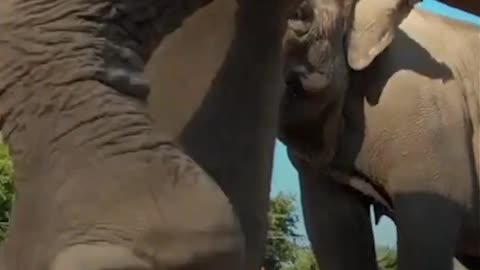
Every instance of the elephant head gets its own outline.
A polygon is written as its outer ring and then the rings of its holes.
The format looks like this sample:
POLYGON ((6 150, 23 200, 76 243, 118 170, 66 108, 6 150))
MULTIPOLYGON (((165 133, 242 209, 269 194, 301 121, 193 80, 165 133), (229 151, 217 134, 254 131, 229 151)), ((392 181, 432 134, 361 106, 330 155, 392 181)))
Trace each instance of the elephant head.
POLYGON ((342 8, 339 1, 333 1, 327 5, 322 5, 322 9, 317 9, 314 1, 304 1, 293 18, 289 20, 288 27, 284 42, 285 58, 285 75, 287 88, 280 107, 279 139, 286 144, 293 153, 302 153, 307 159, 320 158, 317 163, 323 163, 331 158, 333 148, 326 146, 335 144, 335 133, 341 123, 338 121, 344 93, 347 87, 347 70, 342 43, 343 31, 334 31, 342 25, 342 20, 336 19, 338 11, 342 8))
POLYGON ((319 166, 323 166, 333 158, 337 138, 343 124, 341 115, 344 96, 349 86, 349 69, 358 70, 366 68, 392 41, 398 26, 418 0, 347 0, 343 1, 323 0, 305 1, 297 11, 296 16, 290 19, 284 44, 286 56, 285 72, 287 89, 280 110, 279 138, 294 152, 305 159, 314 162, 319 166))

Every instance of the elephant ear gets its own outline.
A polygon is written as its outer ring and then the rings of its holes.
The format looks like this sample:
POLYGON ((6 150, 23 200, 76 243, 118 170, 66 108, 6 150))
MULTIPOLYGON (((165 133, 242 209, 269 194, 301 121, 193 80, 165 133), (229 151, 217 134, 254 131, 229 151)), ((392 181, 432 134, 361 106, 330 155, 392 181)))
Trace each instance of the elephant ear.
POLYGON ((393 39, 398 26, 401 22, 408 14, 413 7, 419 0, 358 0, 354 7, 350 31, 347 32, 346 42, 347 58, 349 66, 355 70, 361 70, 368 66, 374 59, 378 55, 391 43, 393 39))

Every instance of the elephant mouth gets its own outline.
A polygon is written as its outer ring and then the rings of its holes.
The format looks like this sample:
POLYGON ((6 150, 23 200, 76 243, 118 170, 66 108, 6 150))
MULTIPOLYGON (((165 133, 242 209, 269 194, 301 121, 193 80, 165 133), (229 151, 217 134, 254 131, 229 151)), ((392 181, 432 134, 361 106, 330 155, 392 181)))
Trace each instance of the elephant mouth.
POLYGON ((325 74, 315 72, 304 76, 300 77, 300 80, 303 86, 304 91, 307 92, 315 93, 327 88, 329 83, 329 80, 325 74))
POLYGON ((300 65, 294 67, 289 73, 286 80, 287 89, 293 96, 300 97, 304 97, 317 95, 327 90, 329 86, 332 79, 328 72, 319 71, 319 70, 300 65))
POLYGON ((301 80, 299 74, 295 73, 296 72, 291 72, 288 76, 286 82, 286 93, 288 97, 296 99, 299 98, 306 98, 307 94, 304 88, 301 80))

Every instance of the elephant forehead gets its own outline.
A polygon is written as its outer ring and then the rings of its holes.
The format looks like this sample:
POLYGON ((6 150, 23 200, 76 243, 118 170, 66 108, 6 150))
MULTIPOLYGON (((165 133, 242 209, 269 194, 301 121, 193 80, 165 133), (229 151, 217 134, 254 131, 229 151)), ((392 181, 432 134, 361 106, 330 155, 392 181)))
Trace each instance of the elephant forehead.
POLYGON ((146 68, 146 74, 151 83, 151 93, 149 97, 149 109, 157 125, 163 130, 174 136, 180 131, 200 105, 218 71, 219 71, 226 56, 235 33, 235 14, 238 7, 236 0, 215 0, 199 10, 184 21, 181 27, 167 36, 156 50, 146 68))

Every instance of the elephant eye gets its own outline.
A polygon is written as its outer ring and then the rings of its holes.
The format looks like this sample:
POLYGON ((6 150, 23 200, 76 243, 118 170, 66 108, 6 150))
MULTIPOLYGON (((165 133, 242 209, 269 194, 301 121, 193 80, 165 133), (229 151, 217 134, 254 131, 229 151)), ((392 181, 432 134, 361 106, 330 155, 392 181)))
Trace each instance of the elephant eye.
POLYGON ((313 7, 310 5, 309 1, 302 1, 302 2, 297 9, 295 15, 294 20, 298 20, 306 22, 312 22, 312 21, 314 17, 314 12, 313 7))

